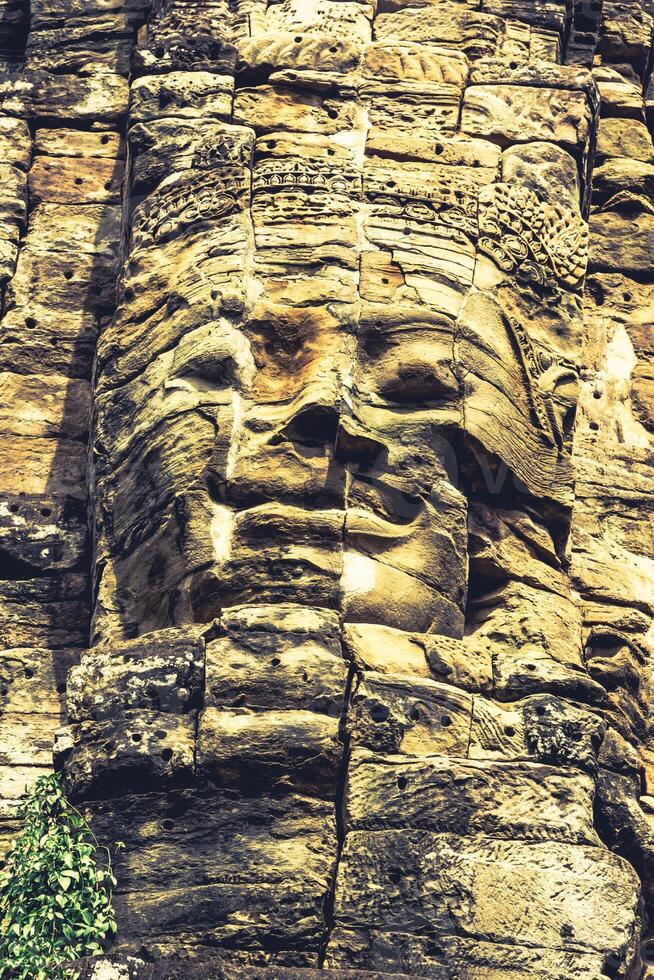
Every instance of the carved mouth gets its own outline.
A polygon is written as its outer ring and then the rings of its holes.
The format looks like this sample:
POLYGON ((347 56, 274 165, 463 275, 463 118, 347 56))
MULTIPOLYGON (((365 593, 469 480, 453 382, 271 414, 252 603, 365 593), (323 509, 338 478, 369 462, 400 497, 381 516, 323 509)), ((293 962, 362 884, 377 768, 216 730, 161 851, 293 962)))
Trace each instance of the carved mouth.
POLYGON ((275 536, 283 536, 292 541, 294 528, 301 536, 311 532, 319 535, 324 530, 332 541, 334 525, 340 526, 345 537, 364 537, 390 543, 408 538, 416 532, 423 509, 422 500, 414 504, 413 521, 394 521, 360 507, 325 509, 310 509, 274 503, 267 503, 236 513, 236 526, 246 527, 275 536))

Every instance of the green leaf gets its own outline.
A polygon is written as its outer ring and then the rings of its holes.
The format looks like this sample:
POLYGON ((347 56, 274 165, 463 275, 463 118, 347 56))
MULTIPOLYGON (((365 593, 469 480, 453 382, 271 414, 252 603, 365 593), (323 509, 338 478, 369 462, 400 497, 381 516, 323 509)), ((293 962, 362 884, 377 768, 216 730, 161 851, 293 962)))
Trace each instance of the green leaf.
POLYGON ((95 955, 102 952, 101 940, 117 929, 110 892, 117 882, 113 874, 109 850, 99 845, 85 819, 66 799, 59 776, 55 774, 38 780, 22 809, 25 821, 23 833, 12 845, 0 878, 0 980, 73 980, 62 964, 89 953, 95 955))

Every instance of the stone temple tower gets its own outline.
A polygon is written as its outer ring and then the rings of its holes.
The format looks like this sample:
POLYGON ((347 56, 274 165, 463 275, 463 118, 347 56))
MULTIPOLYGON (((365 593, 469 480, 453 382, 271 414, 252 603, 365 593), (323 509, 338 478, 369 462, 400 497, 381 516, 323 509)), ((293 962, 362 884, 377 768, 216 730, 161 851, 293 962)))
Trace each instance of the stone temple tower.
POLYGON ((0 833, 5 843, 16 833, 18 797, 53 764, 102 843, 126 842, 116 859, 118 932, 110 958, 82 965, 82 976, 99 980, 428 977, 444 980, 635 980, 654 977, 654 464, 654 113, 652 0, 35 0, 1 0, 0 5, 0 482, 0 833))

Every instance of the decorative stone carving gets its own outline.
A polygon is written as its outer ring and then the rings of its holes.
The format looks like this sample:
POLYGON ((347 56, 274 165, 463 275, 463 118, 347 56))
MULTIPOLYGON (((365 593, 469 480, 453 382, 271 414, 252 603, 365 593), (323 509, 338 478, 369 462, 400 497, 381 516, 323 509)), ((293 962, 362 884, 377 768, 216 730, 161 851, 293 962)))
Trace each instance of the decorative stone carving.
POLYGON ((0 289, 0 490, 0 617, 6 647, 0 657, 0 836, 14 833, 19 794, 52 760, 102 842, 126 841, 116 860, 119 929, 110 960, 80 965, 84 977, 372 977, 420 975, 463 980, 586 980, 645 977, 653 918, 652 643, 654 548, 651 541, 654 350, 651 337, 654 152, 646 122, 653 23, 648 2, 585 4, 564 0, 88 0, 32 0, 30 25, 12 2, 0 28, 0 289))

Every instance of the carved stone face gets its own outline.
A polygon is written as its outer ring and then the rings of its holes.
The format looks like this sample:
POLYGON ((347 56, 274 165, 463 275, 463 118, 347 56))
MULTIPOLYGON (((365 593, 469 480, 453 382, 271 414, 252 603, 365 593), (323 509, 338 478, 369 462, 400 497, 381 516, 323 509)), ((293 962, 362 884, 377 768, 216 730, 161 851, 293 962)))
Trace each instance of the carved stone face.
MULTIPOLYGON (((120 621, 124 632, 214 618, 223 606, 274 601, 338 608, 347 620, 461 636, 467 583, 467 499, 470 481, 484 492, 539 497, 558 510, 569 505, 571 472, 566 444, 575 404, 580 307, 578 290, 585 266, 586 229, 579 216, 578 165, 568 150, 543 140, 503 151, 488 140, 464 135, 427 138, 434 111, 447 133, 446 101, 439 97, 403 131, 400 100, 391 100, 372 78, 380 67, 373 44, 358 80, 360 102, 294 89, 292 72, 281 86, 244 89, 236 95, 234 126, 207 120, 176 132, 174 170, 165 177, 160 162, 172 139, 158 75, 140 80, 133 102, 134 181, 145 195, 134 211, 129 265, 117 318, 101 341, 96 437, 100 531, 98 624, 120 621), (268 116, 284 131, 266 133, 268 116)), ((463 85, 460 57, 441 54, 424 67, 449 92, 463 85)), ((186 71, 174 99, 168 74, 165 104, 223 98, 221 85, 191 85, 186 71)))

